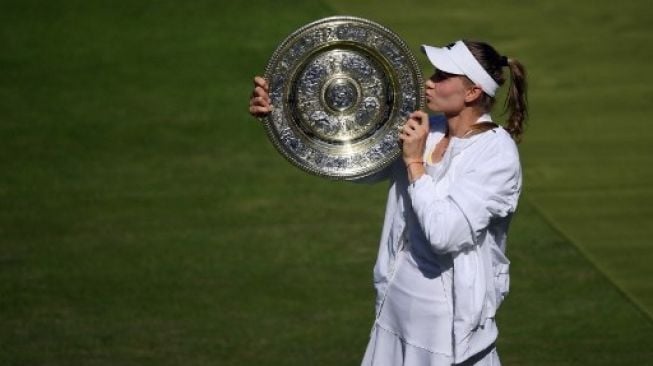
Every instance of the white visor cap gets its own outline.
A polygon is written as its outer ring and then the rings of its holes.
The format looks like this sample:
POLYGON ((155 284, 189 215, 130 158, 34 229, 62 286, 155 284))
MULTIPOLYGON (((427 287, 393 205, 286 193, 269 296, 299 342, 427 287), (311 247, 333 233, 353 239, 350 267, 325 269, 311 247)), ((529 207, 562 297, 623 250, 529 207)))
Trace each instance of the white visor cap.
POLYGON ((452 45, 447 47, 435 47, 426 45, 422 45, 422 50, 434 67, 447 73, 466 76, 473 82, 481 87, 484 92, 493 97, 495 96, 496 91, 499 87, 495 80, 490 76, 476 59, 464 43, 465 42, 459 40, 452 45))

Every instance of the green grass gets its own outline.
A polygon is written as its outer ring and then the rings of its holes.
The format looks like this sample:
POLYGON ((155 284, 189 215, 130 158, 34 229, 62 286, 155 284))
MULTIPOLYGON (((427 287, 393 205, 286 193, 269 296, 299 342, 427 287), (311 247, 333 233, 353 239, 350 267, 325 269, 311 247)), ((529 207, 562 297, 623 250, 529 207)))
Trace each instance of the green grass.
MULTIPOLYGON (((261 73, 274 48, 291 30, 320 17, 340 12, 335 3, 255 2, 242 3, 148 1, 134 3, 3 1, 0 5, 0 203, 0 365, 356 365, 361 359, 372 322, 373 300, 371 273, 380 233, 386 187, 331 182, 306 175, 286 162, 268 142, 260 125, 245 114, 253 74, 261 73)), ((548 365, 586 365, 641 364, 653 356, 649 346, 653 331, 650 319, 641 312, 569 242, 570 233, 556 231, 532 204, 541 207, 544 193, 576 196, 570 177, 567 192, 546 184, 564 173, 544 169, 540 152, 549 141, 562 146, 565 138, 553 139, 539 117, 535 107, 533 125, 523 148, 528 188, 512 229, 508 253, 513 261, 512 292, 500 313, 500 352, 505 364, 548 365)), ((432 29, 398 16, 402 31, 428 34, 432 29)), ((513 50, 537 60, 536 47, 514 41, 513 50)), ((444 38, 433 43, 455 39, 460 32, 450 25, 444 38)), ((465 15, 463 8, 450 14, 465 15)), ((541 83, 554 81, 541 76, 541 83)), ((383 12, 398 14, 389 7, 383 12)))

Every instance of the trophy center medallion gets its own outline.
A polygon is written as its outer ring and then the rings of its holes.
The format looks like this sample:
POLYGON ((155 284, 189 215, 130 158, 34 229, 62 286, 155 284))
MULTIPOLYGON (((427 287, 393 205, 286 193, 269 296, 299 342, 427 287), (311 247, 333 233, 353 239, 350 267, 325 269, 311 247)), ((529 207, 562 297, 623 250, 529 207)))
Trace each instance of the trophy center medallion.
POLYGON ((357 84, 353 79, 346 77, 337 77, 328 81, 325 85, 323 93, 323 99, 327 107, 335 112, 345 112, 357 105, 360 99, 360 95, 357 84))

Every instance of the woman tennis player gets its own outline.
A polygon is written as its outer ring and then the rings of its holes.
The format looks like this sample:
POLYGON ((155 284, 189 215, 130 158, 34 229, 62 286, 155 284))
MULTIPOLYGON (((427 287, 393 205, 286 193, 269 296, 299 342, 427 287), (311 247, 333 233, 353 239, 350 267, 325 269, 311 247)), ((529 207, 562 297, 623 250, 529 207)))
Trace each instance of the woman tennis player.
MULTIPOLYGON (((498 333, 494 315, 509 290, 509 262, 505 255, 508 227, 516 208, 522 185, 521 167, 516 143, 521 139, 527 114, 526 76, 524 67, 516 59, 502 56, 488 43, 462 40, 443 47, 421 46, 435 70, 425 85, 427 108, 440 114, 429 117, 424 111, 413 111, 399 134, 403 157, 375 176, 374 180, 389 179, 390 185, 378 256, 374 270, 374 284, 377 291, 376 316, 362 366, 431 365, 500 365, 495 345, 498 333), (505 83, 506 69, 510 80, 506 103, 508 118, 503 127, 494 123, 490 115, 498 89, 505 83)), ((271 111, 266 79, 256 77, 249 110, 253 116, 263 116, 271 111)))

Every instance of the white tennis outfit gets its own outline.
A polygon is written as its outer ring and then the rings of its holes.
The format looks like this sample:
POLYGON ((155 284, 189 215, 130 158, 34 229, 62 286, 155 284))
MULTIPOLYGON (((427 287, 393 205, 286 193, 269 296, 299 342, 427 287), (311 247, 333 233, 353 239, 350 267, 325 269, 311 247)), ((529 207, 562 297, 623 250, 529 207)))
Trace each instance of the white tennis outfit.
MULTIPOLYGON (((426 174, 409 184, 405 165, 401 159, 381 174, 391 179, 379 252, 374 271, 374 284, 377 292, 376 317, 362 366, 417 366, 462 364, 467 365, 500 365, 494 344, 498 334, 494 316, 509 287, 508 260, 504 255, 508 225, 516 207, 521 188, 521 170, 517 148, 510 136, 502 127, 490 130, 464 139, 452 138, 442 160, 435 164, 426 164, 426 174)), ((436 115, 430 119, 431 129, 428 137, 425 155, 429 155, 446 130, 446 118, 436 115)), ((483 115, 477 122, 491 121, 490 115, 483 115)))

